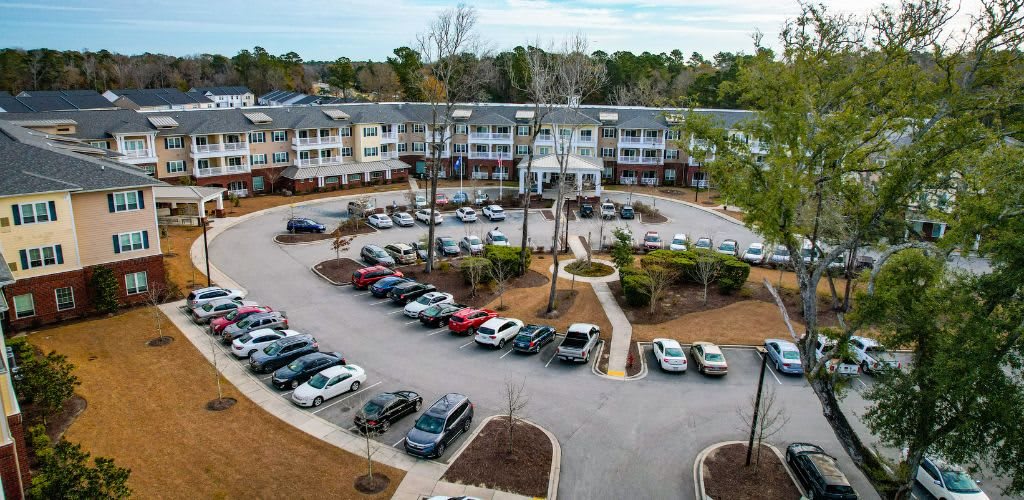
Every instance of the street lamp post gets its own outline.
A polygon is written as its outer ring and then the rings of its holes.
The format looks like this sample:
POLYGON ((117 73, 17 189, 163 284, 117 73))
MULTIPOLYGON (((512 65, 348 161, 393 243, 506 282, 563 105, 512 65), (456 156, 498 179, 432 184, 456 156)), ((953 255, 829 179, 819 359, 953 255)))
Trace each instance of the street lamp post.
POLYGON ((755 401, 746 457, 746 466, 749 466, 751 462, 752 448, 756 432, 757 425, 762 394, 763 384, 766 367, 767 355, 763 348, 759 348, 762 360, 758 385, 755 401))
POLYGON ((210 267, 208 247, 207 228, 207 219, 204 213, 202 221, 203 228, 203 232, 204 252, 206 272, 208 284, 208 288, 212 286, 212 281, 210 271, 210 267))

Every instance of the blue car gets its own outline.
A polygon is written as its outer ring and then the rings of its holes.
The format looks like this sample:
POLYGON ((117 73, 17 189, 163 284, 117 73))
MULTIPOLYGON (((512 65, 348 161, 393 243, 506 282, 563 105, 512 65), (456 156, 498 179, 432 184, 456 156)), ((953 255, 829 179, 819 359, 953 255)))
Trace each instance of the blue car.
POLYGON ((408 278, 393 276, 391 277, 387 277, 379 280, 370 287, 370 291, 374 297, 383 298, 387 297, 392 288, 400 284, 415 281, 408 278))
POLYGON ((764 343, 770 363, 774 365, 776 371, 786 374, 803 374, 803 369, 798 347, 793 343, 785 340, 777 339, 766 339, 764 343))
POLYGON ((298 233, 302 232, 315 233, 324 233, 326 229, 326 226, 311 219, 299 218, 289 219, 287 226, 287 231, 291 233, 298 233))
POLYGON ((414 427, 408 432, 404 441, 406 453, 423 458, 441 457, 447 448, 456 438, 470 430, 474 412, 474 406, 466 396, 455 393, 450 393, 445 395, 424 412, 417 420, 414 427))
POLYGON ((469 202, 469 198, 467 193, 460 191, 455 193, 451 198, 451 203, 458 204, 463 204, 469 202))

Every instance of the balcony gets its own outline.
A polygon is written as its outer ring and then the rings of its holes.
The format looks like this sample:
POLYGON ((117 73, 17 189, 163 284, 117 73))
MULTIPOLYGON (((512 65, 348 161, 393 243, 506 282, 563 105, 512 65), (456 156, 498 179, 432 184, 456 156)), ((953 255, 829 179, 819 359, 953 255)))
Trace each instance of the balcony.
POLYGON ((380 152, 380 155, 381 159, 396 159, 400 156, 397 150, 394 151, 380 152))
POLYGON ((303 159, 295 159, 295 166, 300 167, 330 166, 343 164, 343 158, 339 156, 334 156, 330 157, 326 157, 303 159))
POLYGON ((535 141, 535 144, 552 145, 554 144, 554 136, 551 134, 542 134, 538 135, 535 141))
POLYGON ((663 165, 663 159, 659 157, 624 156, 618 156, 618 163, 625 164, 654 165, 663 165))
POLYGON ((431 133, 426 134, 425 141, 429 143, 435 143, 446 142, 450 142, 452 138, 450 134, 443 133, 439 132, 431 133))
POLYGON ((619 184, 626 185, 636 185, 637 183, 637 177, 620 177, 619 180, 619 184))
POLYGON ((471 179, 476 180, 484 180, 488 179, 488 173, 486 172, 472 172, 471 175, 471 179))
POLYGON ((469 135, 469 143, 478 143, 482 142, 487 143, 492 143, 496 142, 501 143, 512 143, 512 133, 491 133, 471 132, 469 135))
POLYGON ((204 168, 196 168, 194 173, 197 178, 201 178, 224 175, 228 175, 240 173, 250 173, 250 168, 248 162, 244 162, 239 165, 229 165, 204 168))
POLYGON ((664 139, 660 137, 638 137, 620 136, 618 142, 620 148, 651 147, 662 149, 665 147, 664 139))
POLYGON ((380 143, 392 143, 397 142, 398 136, 397 132, 393 131, 389 132, 384 132, 382 131, 380 135, 380 143))
POLYGON ((640 178, 640 184, 643 185, 650 186, 654 186, 658 185, 658 179, 655 177, 642 177, 644 178, 640 178))
POLYGON ((325 136, 321 137, 292 138, 292 149, 299 150, 319 148, 325 146, 332 146, 336 147, 341 144, 341 136, 325 136))
POLYGON ((192 144, 191 151, 193 157, 202 158, 230 156, 234 156, 243 154, 247 155, 249 152, 249 142, 239 142, 235 143, 216 143, 200 145, 198 144, 192 144))
POLYGON ((248 196, 249 192, 248 189, 237 189, 233 190, 229 190, 227 191, 229 195, 233 195, 239 198, 243 198, 248 196))
MULTIPOLYGON (((432 148, 428 147, 424 153, 424 157, 430 158, 434 156, 434 152, 432 148)), ((451 155, 449 150, 445 149, 445 150, 441 151, 440 158, 449 158, 451 155)))
POLYGON ((134 149, 132 150, 126 150, 120 153, 123 155, 118 159, 124 163, 135 165, 145 163, 154 163, 158 160, 154 149, 134 149))
POLYGON ((485 152, 469 151, 469 159, 497 160, 512 160, 512 152, 485 152))
POLYGON ((597 141, 596 136, 591 135, 587 137, 583 136, 577 137, 574 141, 574 146, 578 145, 579 146, 591 146, 596 145, 597 141))
POLYGON ((496 180, 508 180, 510 175, 506 172, 496 172, 492 174, 491 175, 491 179, 496 180))

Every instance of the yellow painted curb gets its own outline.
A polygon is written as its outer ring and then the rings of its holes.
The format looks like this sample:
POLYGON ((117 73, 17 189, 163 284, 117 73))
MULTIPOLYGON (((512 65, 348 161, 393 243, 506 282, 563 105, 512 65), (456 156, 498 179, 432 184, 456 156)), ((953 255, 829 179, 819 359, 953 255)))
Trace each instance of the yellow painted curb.
POLYGON ((607 374, 609 376, 619 377, 623 377, 625 376, 625 372, 621 371, 608 371, 607 374))

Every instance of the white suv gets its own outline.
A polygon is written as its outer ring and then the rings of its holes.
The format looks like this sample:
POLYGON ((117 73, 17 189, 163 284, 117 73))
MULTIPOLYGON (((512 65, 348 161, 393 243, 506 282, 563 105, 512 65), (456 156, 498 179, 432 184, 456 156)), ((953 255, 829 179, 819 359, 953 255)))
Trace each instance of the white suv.
POLYGON ((501 220, 506 220, 506 215, 504 211, 500 206, 491 204, 483 207, 483 213, 490 221, 501 220))
POLYGON ((511 318, 498 317, 489 320, 482 325, 477 329, 477 333, 474 339, 477 344, 493 346, 499 349, 503 348, 506 342, 512 341, 523 327, 524 323, 520 320, 511 318))
POLYGON ((218 287, 209 287, 196 290, 189 293, 187 303, 189 308, 194 309, 201 306, 206 303, 218 299, 244 299, 246 295, 244 291, 240 290, 227 289, 218 287))
POLYGON ((507 237, 499 230, 496 228, 486 233, 485 237, 485 241, 487 245, 503 246, 509 246, 509 242, 507 237))

